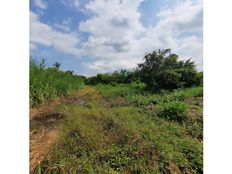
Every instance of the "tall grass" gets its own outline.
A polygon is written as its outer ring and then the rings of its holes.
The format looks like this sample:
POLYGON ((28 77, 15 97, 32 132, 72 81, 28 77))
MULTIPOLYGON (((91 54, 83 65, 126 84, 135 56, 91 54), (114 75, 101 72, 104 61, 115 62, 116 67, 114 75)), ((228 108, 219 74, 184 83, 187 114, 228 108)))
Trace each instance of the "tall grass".
POLYGON ((30 62, 30 107, 33 107, 55 99, 56 98, 67 94, 71 91, 73 90, 77 90, 83 87, 84 85, 84 81, 82 78, 60 70, 58 68, 50 67, 46 67, 45 61, 43 59, 41 62, 37 62, 35 59, 31 59, 30 62))

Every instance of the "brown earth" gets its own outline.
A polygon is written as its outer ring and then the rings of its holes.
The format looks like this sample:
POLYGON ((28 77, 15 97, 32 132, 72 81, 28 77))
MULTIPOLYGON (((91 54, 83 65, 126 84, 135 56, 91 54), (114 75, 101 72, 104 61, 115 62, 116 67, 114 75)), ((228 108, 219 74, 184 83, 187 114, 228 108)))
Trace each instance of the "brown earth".
POLYGON ((65 114, 56 112, 55 112, 40 113, 34 116, 30 121, 30 173, 34 173, 33 172, 38 163, 44 160, 47 156, 52 146, 56 141, 58 137, 58 126, 60 122, 65 116, 65 114))
POLYGON ((59 136, 59 124, 61 120, 65 118, 66 114, 62 113, 56 111, 57 107, 62 103, 71 103, 75 102, 70 98, 68 97, 64 97, 55 101, 48 103, 45 105, 36 108, 32 108, 30 111, 30 150, 29 148, 30 154, 30 173, 33 174, 36 167, 39 163, 43 161, 48 157, 49 157, 49 152, 51 148, 56 142, 59 136))

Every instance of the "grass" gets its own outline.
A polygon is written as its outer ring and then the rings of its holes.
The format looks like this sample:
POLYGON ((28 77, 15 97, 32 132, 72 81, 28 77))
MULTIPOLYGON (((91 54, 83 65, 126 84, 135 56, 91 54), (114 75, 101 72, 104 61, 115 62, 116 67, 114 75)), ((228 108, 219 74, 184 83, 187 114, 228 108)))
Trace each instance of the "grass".
POLYGON ((31 60, 30 63, 30 107, 38 106, 38 105, 46 103, 46 102, 51 101, 58 97, 65 95, 74 90, 78 90, 84 86, 84 84, 83 80, 79 77, 62 71, 56 68, 46 68, 45 63, 44 61, 40 62, 41 63, 34 61, 36 60, 31 60))
POLYGON ((133 103, 137 105, 138 106, 145 106, 150 104, 154 104, 162 102, 178 101, 182 101, 187 98, 190 97, 202 97, 203 95, 203 87, 197 87, 181 89, 174 90, 173 92, 163 91, 163 92, 159 94, 155 94, 145 90, 145 85, 142 83, 133 83, 128 85, 124 84, 119 84, 114 86, 112 85, 97 85, 96 87, 100 92, 103 95, 109 97, 120 96, 125 97, 128 101, 128 102, 132 104, 133 103))
POLYGON ((59 108, 60 111, 66 113, 67 117, 60 126, 60 136, 59 140, 52 150, 49 159, 48 166, 58 166, 69 173, 100 173, 104 174, 129 173, 152 173, 156 174, 161 173, 189 173, 196 174, 203 173, 203 169, 202 120, 202 88, 198 87, 186 89, 180 89, 173 92, 164 92, 160 94, 152 94, 145 91, 145 86, 139 83, 135 83, 130 85, 98 85, 95 87, 86 87, 78 93, 76 97, 82 98, 82 104, 62 104, 59 108), (160 107, 173 111, 172 114, 184 114, 184 119, 180 122, 166 117, 169 113, 163 112, 157 113, 160 107), (121 106, 121 100, 125 100, 127 104, 121 106))
POLYGON ((160 105, 160 106, 157 110, 157 116, 159 117, 166 118, 166 119, 175 121, 182 122, 187 119, 187 105, 185 103, 177 101, 172 101, 170 102, 164 103, 160 105))

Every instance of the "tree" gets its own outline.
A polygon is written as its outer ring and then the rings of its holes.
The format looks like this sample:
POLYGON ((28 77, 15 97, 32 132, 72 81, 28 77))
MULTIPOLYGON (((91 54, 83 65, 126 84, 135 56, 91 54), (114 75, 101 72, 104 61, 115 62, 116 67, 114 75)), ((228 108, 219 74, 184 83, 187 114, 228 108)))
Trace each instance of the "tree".
POLYGON ((57 62, 56 62, 52 65, 57 69, 59 69, 61 65, 61 63, 57 62))
POLYGON ((138 70, 140 75, 141 81, 145 83, 150 90, 154 91, 158 91, 162 89, 168 90, 172 90, 181 87, 190 87, 197 84, 197 72, 195 67, 195 63, 189 59, 185 61, 183 60, 178 61, 178 55, 174 54, 172 54, 170 49, 166 49, 162 50, 159 49, 158 51, 154 51, 144 56, 144 62, 138 65, 138 70))
POLYGON ((66 71, 66 74, 73 75, 74 71, 70 70, 66 71))

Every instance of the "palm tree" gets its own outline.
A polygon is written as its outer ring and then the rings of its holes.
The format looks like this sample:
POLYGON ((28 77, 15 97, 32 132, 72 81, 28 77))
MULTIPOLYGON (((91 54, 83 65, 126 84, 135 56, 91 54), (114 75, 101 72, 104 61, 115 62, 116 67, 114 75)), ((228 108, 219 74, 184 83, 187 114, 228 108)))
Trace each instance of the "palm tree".
POLYGON ((56 62, 52 65, 57 69, 59 69, 61 65, 61 63, 57 62, 56 62))

